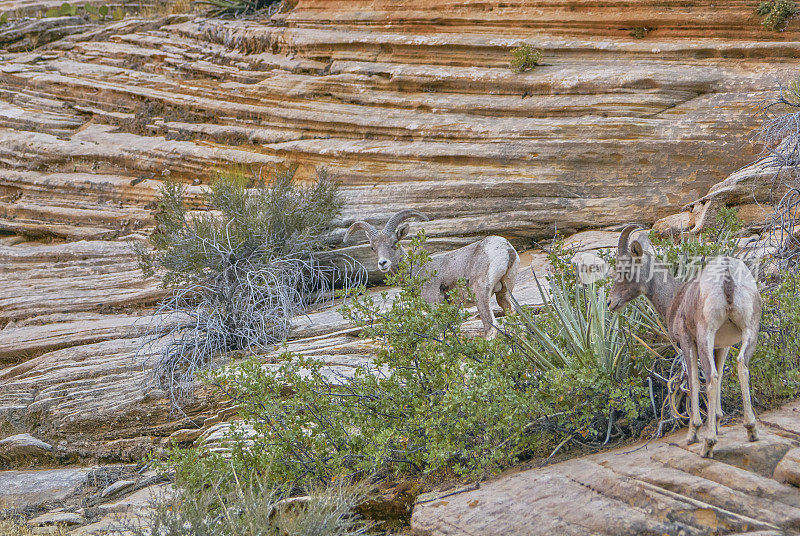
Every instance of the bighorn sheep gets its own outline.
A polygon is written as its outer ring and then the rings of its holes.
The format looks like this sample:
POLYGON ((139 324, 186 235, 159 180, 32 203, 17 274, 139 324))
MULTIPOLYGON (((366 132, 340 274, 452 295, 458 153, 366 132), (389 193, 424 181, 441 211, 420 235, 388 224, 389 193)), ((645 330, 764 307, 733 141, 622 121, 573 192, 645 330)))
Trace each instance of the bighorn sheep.
POLYGON ((689 381, 691 413, 687 444, 698 442, 697 431, 702 424, 699 406, 699 391, 700 387, 698 363, 703 367, 707 385, 708 413, 705 442, 702 451, 703 457, 712 457, 720 420, 723 415, 721 408, 721 382, 724 364, 731 345, 743 342, 737 359, 738 373, 744 408, 744 425, 750 441, 758 441, 758 434, 750 397, 749 376, 749 362, 755 350, 758 336, 762 304, 755 279, 746 265, 739 259, 728 257, 716 257, 694 278, 686 282, 679 282, 662 262, 658 262, 646 233, 629 243, 630 235, 638 226, 628 225, 623 229, 618 242, 615 280, 609 298, 610 311, 619 311, 630 301, 640 295, 645 295, 665 320, 669 335, 682 351, 689 373, 689 381))
MULTIPOLYGON (((474 294, 478 312, 483 324, 485 336, 492 339, 497 334, 490 302, 492 295, 496 295, 498 303, 507 314, 512 311, 511 295, 518 272, 519 257, 514 247, 504 238, 497 236, 490 236, 466 246, 437 256, 420 269, 430 276, 421 289, 421 297, 430 303, 438 303, 444 300, 447 292, 455 288, 458 280, 463 278, 474 294)), ((399 242, 408 232, 409 224, 403 222, 412 216, 427 221, 428 217, 416 210, 404 209, 392 216, 380 231, 365 221, 357 221, 351 225, 344 237, 346 242, 354 232, 365 231, 372 249, 377 255, 379 269, 384 273, 396 270, 405 253, 399 242)))

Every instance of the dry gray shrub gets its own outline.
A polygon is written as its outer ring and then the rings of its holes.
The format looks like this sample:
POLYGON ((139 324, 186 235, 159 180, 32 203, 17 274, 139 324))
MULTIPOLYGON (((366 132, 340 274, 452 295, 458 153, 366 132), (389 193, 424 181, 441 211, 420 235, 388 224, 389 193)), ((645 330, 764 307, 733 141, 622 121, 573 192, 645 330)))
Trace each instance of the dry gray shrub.
POLYGON ((150 238, 152 249, 139 248, 140 265, 146 275, 158 275, 170 292, 161 303, 150 325, 146 348, 157 356, 153 366, 157 386, 168 391, 174 402, 185 398, 197 373, 212 366, 215 358, 235 350, 263 353, 288 336, 292 318, 332 298, 334 287, 361 284, 366 277, 362 266, 351 259, 327 256, 321 261, 320 254, 330 249, 325 237, 344 205, 337 186, 322 169, 311 185, 301 185, 293 180, 295 168, 275 172, 269 182, 259 174, 247 175, 242 172, 230 172, 219 177, 206 194, 206 204, 212 211, 189 211, 185 199, 185 187, 175 182, 163 185, 157 216, 157 229, 150 238))
POLYGON ((178 491, 175 495, 162 497, 154 501, 148 514, 135 522, 126 522, 116 529, 116 533, 145 536, 359 536, 367 533, 372 525, 354 513, 357 506, 365 501, 369 490, 365 484, 354 483, 341 479, 324 488, 314 488, 301 496, 290 497, 286 490, 269 483, 268 477, 240 474, 232 468, 234 479, 231 487, 219 482, 210 484, 199 491, 178 491))
POLYGON ((770 200, 776 208, 766 223, 768 231, 761 239, 762 246, 775 251, 767 261, 779 269, 795 268, 800 260, 800 228, 796 227, 800 219, 800 77, 787 86, 781 87, 777 96, 762 103, 760 109, 762 125, 758 133, 763 145, 762 163, 768 168, 773 169, 770 200))

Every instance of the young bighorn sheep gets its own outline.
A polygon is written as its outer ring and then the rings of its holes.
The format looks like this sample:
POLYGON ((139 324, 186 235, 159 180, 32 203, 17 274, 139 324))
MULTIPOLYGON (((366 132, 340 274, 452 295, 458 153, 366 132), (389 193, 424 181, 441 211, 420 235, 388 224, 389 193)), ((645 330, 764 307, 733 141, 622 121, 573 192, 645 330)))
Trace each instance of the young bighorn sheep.
MULTIPOLYGON (((438 255, 420 269, 429 277, 421 289, 421 297, 429 303, 438 303, 444 300, 447 292, 455 288, 458 280, 463 278, 474 294, 478 312, 483 324, 485 336, 492 339, 497 334, 490 302, 492 295, 496 295, 498 303, 507 314, 513 312, 511 296, 518 272, 519 257, 514 247, 504 238, 497 236, 489 236, 479 241, 450 252, 438 255)), ((428 217, 416 210, 404 209, 392 216, 381 231, 364 221, 357 221, 351 225, 344 237, 345 242, 357 231, 365 231, 372 249, 377 255, 379 268, 383 273, 395 270, 406 254, 399 242, 408 233, 409 223, 402 223, 411 216, 427 221, 428 217)))
POLYGON ((712 458, 720 420, 723 415, 721 408, 721 381, 725 360, 732 345, 743 342, 737 360, 738 374, 744 406, 744 426, 751 442, 759 440, 751 402, 749 382, 749 362, 756 348, 762 305, 755 278, 741 260, 729 257, 716 257, 696 277, 686 282, 679 282, 662 262, 658 262, 646 233, 629 242, 630 235, 638 226, 628 225, 623 229, 618 242, 615 280, 609 298, 610 311, 619 311, 630 301, 640 295, 645 295, 664 319, 670 336, 681 350, 689 370, 689 382, 691 414, 687 444, 698 442, 697 431, 702 424, 699 406, 699 391, 700 387, 698 363, 703 367, 707 385, 708 409, 707 429, 702 455, 712 458))

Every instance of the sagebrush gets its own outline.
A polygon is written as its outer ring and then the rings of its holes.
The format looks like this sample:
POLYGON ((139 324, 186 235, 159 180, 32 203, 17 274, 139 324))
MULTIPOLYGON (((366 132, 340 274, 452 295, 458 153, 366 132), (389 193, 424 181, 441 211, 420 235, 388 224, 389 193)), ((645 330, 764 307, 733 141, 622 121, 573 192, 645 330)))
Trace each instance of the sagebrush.
POLYGON ((286 536, 358 536, 367 533, 371 525, 356 514, 355 508, 365 500, 368 490, 366 486, 341 480, 323 488, 318 486, 300 490, 302 495, 291 496, 291 487, 273 485, 268 479, 250 469, 239 469, 229 465, 230 477, 223 482, 207 481, 207 485, 189 491, 181 488, 174 494, 155 499, 153 506, 139 523, 121 523, 116 533, 137 536, 286 536))
POLYGON ((214 358, 235 350, 264 351, 287 337, 292 318, 314 304, 331 298, 336 284, 345 284, 364 275, 356 264, 322 262, 318 254, 329 249, 325 237, 343 204, 336 184, 321 170, 311 184, 303 185, 293 180, 294 168, 275 172, 270 178, 236 172, 222 174, 204 195, 204 204, 212 210, 190 212, 186 200, 186 188, 176 182, 163 185, 156 215, 157 229, 150 238, 151 248, 139 250, 140 264, 145 275, 158 275, 169 292, 154 317, 147 349, 155 349, 158 355, 154 368, 159 385, 167 388, 174 398, 184 395, 197 372, 212 365, 214 358))

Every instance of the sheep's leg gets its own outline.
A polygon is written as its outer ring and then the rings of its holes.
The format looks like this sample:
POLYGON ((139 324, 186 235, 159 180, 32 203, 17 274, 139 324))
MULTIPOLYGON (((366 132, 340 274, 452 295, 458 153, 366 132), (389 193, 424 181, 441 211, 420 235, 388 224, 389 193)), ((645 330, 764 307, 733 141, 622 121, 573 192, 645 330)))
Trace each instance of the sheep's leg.
POLYGON ((511 294, 515 285, 518 272, 519 259, 515 260, 512 260, 511 265, 500 279, 501 289, 496 295, 498 303, 507 315, 514 312, 511 298, 511 294))
POLYGON ((706 374, 707 396, 708 408, 707 406, 708 416, 706 423, 706 435, 701 455, 708 458, 713 457, 713 449, 717 442, 717 421, 716 419, 718 394, 717 393, 720 388, 720 376, 717 370, 714 354, 713 344, 715 336, 714 331, 707 328, 698 333, 697 340, 697 346, 698 356, 700 361, 704 367, 706 374))
POLYGON ((499 305, 507 315, 512 314, 514 310, 512 305, 510 292, 504 283, 500 291, 496 293, 497 301, 499 305))
POLYGON ((680 343, 683 350, 684 358, 689 370, 688 379, 690 402, 690 417, 689 428, 686 441, 689 446, 698 441, 698 430, 702 424, 702 421, 699 406, 699 393, 700 389, 699 372, 699 366, 696 348, 694 340, 687 338, 680 343))
POLYGON ((721 391, 722 393, 721 385, 724 373, 724 367, 726 359, 730 349, 730 347, 723 348, 714 349, 714 355, 717 369, 720 379, 720 389, 717 390, 716 409, 716 418, 717 430, 719 428, 721 421, 724 416, 724 413, 721 406, 721 391))
POLYGON ((481 293, 479 295, 476 291, 476 302, 478 313, 483 323, 485 338, 490 339, 496 338, 497 330, 495 326, 495 319, 490 305, 490 301, 492 294, 489 289, 481 289, 481 293))
POLYGON ((743 402, 744 412, 744 426, 747 431, 749 440, 754 441, 759 440, 756 425, 756 419, 753 411, 750 393, 749 376, 749 362, 756 348, 758 330, 747 329, 743 331, 742 346, 737 359, 737 368, 743 402))

